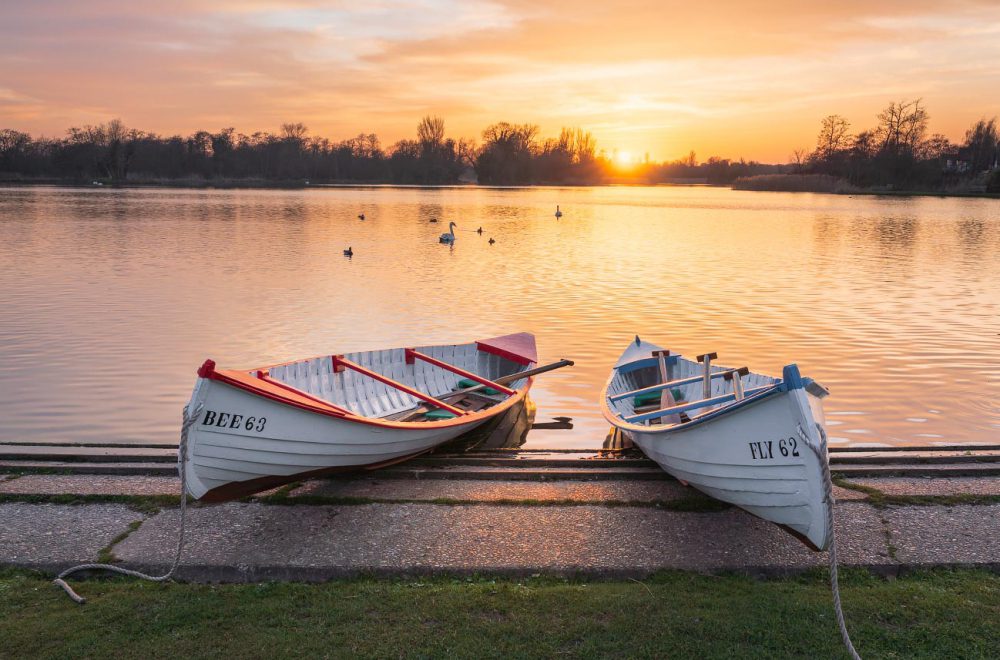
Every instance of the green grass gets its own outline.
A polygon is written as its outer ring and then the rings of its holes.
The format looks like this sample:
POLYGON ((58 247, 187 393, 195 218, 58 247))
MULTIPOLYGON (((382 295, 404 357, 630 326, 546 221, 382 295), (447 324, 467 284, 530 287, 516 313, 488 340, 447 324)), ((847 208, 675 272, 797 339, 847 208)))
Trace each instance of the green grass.
POLYGON ((1000 495, 963 493, 948 495, 901 495, 887 494, 877 488, 852 482, 838 475, 834 475, 832 480, 834 484, 843 488, 867 494, 867 502, 878 508, 882 508, 893 505, 898 506, 947 506, 970 505, 987 505, 1000 503, 1000 495))
MULTIPOLYGON (((679 658, 784 657, 845 658, 836 628, 826 576, 818 571, 794 578, 760 581, 744 577, 665 573, 643 582, 584 582, 543 577, 521 580, 440 578, 416 580, 362 579, 321 584, 189 585, 148 583, 125 579, 91 580, 79 585, 89 604, 78 607, 46 579, 23 573, 0 574, 0 656, 7 657, 356 657, 666 657, 679 658)), ((1000 576, 979 570, 941 570, 913 574, 890 581, 859 571, 848 571, 841 577, 845 611, 855 643, 864 658, 994 658, 1000 637, 1000 576)))

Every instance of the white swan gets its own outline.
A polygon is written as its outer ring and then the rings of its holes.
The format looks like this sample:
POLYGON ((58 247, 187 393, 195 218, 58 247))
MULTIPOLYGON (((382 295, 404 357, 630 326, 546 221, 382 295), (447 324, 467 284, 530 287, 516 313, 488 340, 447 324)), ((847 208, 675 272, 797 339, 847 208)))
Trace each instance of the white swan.
POLYGON ((440 235, 439 242, 444 243, 453 243, 456 239, 454 233, 454 229, 458 226, 453 222, 449 222, 449 231, 440 235))
POLYGON ((556 219, 557 218, 561 218, 563 214, 560 209, 558 204, 557 207, 555 214, 556 219))

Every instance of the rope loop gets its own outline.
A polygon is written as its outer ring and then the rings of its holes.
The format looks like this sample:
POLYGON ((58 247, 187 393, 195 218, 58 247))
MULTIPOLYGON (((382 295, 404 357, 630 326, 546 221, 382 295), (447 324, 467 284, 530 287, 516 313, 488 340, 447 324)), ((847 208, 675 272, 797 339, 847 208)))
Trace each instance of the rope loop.
POLYGON ((59 574, 53 583, 63 589, 71 599, 81 605, 86 603, 86 599, 78 595, 64 579, 70 575, 77 572, 87 570, 101 570, 114 572, 155 582, 162 582, 170 579, 178 567, 182 554, 184 540, 187 498, 186 477, 186 465, 188 438, 189 431, 199 417, 203 404, 199 403, 192 412, 188 414, 189 405, 184 407, 183 414, 183 420, 178 451, 181 486, 179 537, 175 556, 172 564, 168 572, 160 576, 155 576, 109 564, 95 563, 82 564, 68 569, 59 574))

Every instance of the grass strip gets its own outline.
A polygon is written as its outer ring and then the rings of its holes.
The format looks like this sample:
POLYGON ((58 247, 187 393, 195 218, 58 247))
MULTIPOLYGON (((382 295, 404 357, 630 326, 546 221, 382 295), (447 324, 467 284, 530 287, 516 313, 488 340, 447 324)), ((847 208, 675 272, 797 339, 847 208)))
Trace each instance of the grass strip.
MULTIPOLYGON (((456 578, 384 579, 364 578, 314 585, 287 583, 212 585, 160 584, 117 578, 89 582, 86 607, 73 604, 45 578, 23 572, 0 573, 0 655, 43 658, 88 657, 208 658, 213 657, 554 657, 705 658, 844 657, 831 606, 825 571, 813 571, 802 576, 762 581, 734 575, 712 576, 678 572, 660 573, 644 581, 585 581, 541 576, 526 579, 456 578)), ((974 570, 938 570, 914 573, 889 581, 855 569, 841 573, 842 596, 851 635, 864 658, 992 657, 1000 635, 1000 575, 974 570)))
POLYGON ((176 495, 124 495, 102 494, 39 494, 5 493, 0 495, 0 504, 7 503, 49 504, 70 505, 103 504, 122 504, 137 512, 149 515, 157 514, 162 508, 168 507, 179 506, 180 498, 176 495))
POLYGON ((143 520, 137 520, 130 523, 128 529, 117 536, 109 542, 107 546, 99 550, 97 563, 112 564, 120 561, 113 551, 115 546, 126 539, 142 525, 143 520))
POLYGON ((970 505, 986 505, 1000 503, 1000 495, 963 493, 947 495, 903 495, 887 494, 876 488, 852 482, 840 476, 835 475, 832 480, 834 484, 843 488, 866 494, 868 503, 879 508, 890 506, 947 506, 970 505))

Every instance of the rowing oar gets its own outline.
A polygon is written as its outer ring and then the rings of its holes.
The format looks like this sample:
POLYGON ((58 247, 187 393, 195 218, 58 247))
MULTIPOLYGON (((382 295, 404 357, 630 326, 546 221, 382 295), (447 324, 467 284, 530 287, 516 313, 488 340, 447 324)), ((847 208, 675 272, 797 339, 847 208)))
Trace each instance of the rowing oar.
MULTIPOLYGON (((568 366, 574 366, 574 361, 565 359, 528 370, 512 374, 495 379, 493 382, 502 385, 506 385, 515 381, 568 366)), ((462 394, 471 392, 490 386, 486 385, 480 384, 475 386, 455 391, 450 394, 462 394)))

